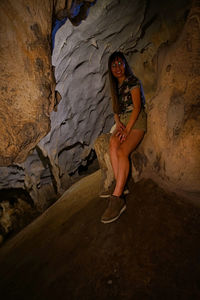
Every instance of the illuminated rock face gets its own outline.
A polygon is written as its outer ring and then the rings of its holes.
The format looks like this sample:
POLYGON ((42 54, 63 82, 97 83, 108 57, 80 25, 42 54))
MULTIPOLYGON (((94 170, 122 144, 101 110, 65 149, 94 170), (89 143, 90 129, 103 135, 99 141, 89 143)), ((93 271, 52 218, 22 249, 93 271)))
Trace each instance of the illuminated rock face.
MULTIPOLYGON (((2 117, 1 127, 3 132, 1 136, 1 165, 12 165, 0 168, 0 189, 11 188, 19 188, 28 191, 38 210, 44 210, 52 201, 66 190, 71 183, 69 174, 75 172, 80 165, 85 163, 96 139, 100 134, 108 132, 113 123, 107 72, 107 63, 109 55, 116 50, 121 50, 126 54, 131 66, 138 77, 143 81, 147 102, 149 106, 149 132, 144 141, 149 140, 149 147, 144 148, 144 160, 148 166, 156 165, 155 160, 151 160, 147 149, 155 148, 153 138, 149 137, 152 130, 158 133, 158 127, 154 128, 154 115, 152 107, 157 107, 153 98, 163 75, 156 73, 156 59, 162 45, 176 39, 184 23, 184 14, 188 5, 188 1, 176 1, 173 11, 170 3, 165 8, 159 0, 153 7, 148 7, 146 1, 137 0, 126 0, 122 1, 110 0, 98 0, 96 4, 91 8, 88 17, 78 26, 73 26, 69 20, 64 24, 56 34, 56 43, 53 54, 52 61, 55 68, 56 88, 62 98, 53 112, 54 100, 51 94, 54 82, 51 76, 50 53, 50 38, 52 7, 51 1, 46 1, 41 10, 39 1, 28 2, 27 6, 34 11, 26 9, 23 24, 28 23, 28 29, 20 23, 20 27, 14 26, 17 33, 10 46, 13 52, 18 49, 17 55, 7 55, 5 49, 1 50, 5 57, 5 62, 13 87, 11 91, 3 87, 0 112, 2 117), (5 99, 12 99, 7 97, 11 92, 16 93, 9 105, 5 99), (22 163, 30 149, 34 150, 22 163), (29 52, 23 52, 28 46, 29 52), (13 56, 18 63, 13 63, 13 56), (21 31, 21 39, 17 39, 21 31), (50 117, 51 130, 49 125, 50 117)), ((156 157, 160 155, 162 139, 157 137, 156 157)), ((173 121, 174 112, 173 105, 168 119, 173 121)), ((20 10, 23 0, 17 2, 16 7, 20 10)), ((13 25, 7 20, 2 28, 13 25)), ((151 177, 159 170, 152 167, 151 177)), ((0 7, 7 7, 7 1, 2 1, 0 7)), ((169 61, 166 67, 169 75, 171 71, 169 61)), ((183 111, 181 107, 178 119, 182 119, 183 111)), ((57 6, 59 10, 65 1, 61 1, 57 6)), ((1 80, 7 85, 5 73, 1 80)), ((157 67, 162 68, 161 61, 157 67)), ((162 105, 166 100, 160 99, 162 105)), ((140 168, 144 175, 144 167, 140 168)), ((5 12, 4 8, 1 13, 5 12)))
POLYGON ((0 56, 1 60, 0 69, 0 82, 1 87, 0 102, 0 126, 1 130, 0 141, 0 166, 6 166, 15 163, 23 162, 26 158, 29 152, 48 132, 50 128, 49 114, 54 105, 54 82, 52 74, 50 46, 51 29, 52 23, 53 2, 48 0, 42 1, 42 7, 40 1, 26 1, 22 0, 16 1, 9 1, 3 0, 0 4, 0 20, 1 24, 0 39, 0 56))
POLYGON ((133 175, 137 181, 142 177, 151 177, 168 189, 180 193, 189 198, 199 203, 200 191, 200 158, 199 154, 200 148, 200 54, 200 26, 199 28, 200 7, 198 1, 193 3, 193 7, 190 12, 187 21, 181 34, 177 41, 170 46, 163 48, 158 57, 158 86, 156 94, 151 100, 149 104, 148 125, 148 132, 138 152, 133 155, 133 166, 135 161, 137 167, 133 170, 133 175), (141 163, 137 164, 138 160, 141 163))
POLYGON ((146 5, 145 1, 123 1, 119 6, 117 1, 107 1, 98 1, 91 9, 86 21, 83 21, 79 26, 74 27, 69 20, 60 29, 56 35, 54 52, 53 50, 52 62, 55 67, 56 89, 60 94, 62 98, 57 107, 57 111, 51 113, 51 130, 47 136, 40 141, 39 146, 43 153, 48 156, 53 166, 53 171, 57 182, 58 190, 62 192, 62 185, 59 181, 59 175, 60 178, 68 173, 74 172, 89 154, 97 137, 102 133, 108 133, 113 123, 113 117, 109 92, 109 85, 107 73, 107 64, 109 55, 115 50, 119 48, 124 51, 133 49, 142 32, 140 27, 144 20, 144 16, 146 9, 146 5))

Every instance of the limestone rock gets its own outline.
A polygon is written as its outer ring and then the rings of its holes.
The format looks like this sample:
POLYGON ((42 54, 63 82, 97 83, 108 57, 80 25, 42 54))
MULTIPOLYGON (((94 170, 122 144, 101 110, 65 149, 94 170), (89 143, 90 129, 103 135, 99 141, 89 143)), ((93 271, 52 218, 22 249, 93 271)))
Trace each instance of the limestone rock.
MULTIPOLYGON (((35 218, 38 214, 35 209, 34 209, 30 203, 28 203, 23 199, 19 197, 13 197, 9 199, 10 198, 6 196, 4 200, 0 202, 0 244, 1 242, 1 237, 7 236, 10 232, 15 232, 22 228, 35 218)), ((2 241, 3 243, 3 238, 2 241)))
POLYGON ((171 14, 171 7, 167 4, 168 18, 163 17, 166 11, 159 2, 151 7, 147 6, 146 1, 130 1, 126 0, 122 2, 111 0, 102 0, 97 2, 90 10, 89 16, 78 27, 74 27, 69 20, 59 30, 56 35, 55 42, 55 46, 52 58, 52 62, 55 67, 56 91, 60 94, 62 98, 59 103, 56 112, 51 112, 51 132, 38 144, 42 151, 54 164, 54 172, 58 174, 63 174, 74 172, 88 154, 93 146, 95 140, 100 134, 109 132, 113 122, 113 120, 109 90, 109 85, 107 73, 107 64, 109 55, 116 49, 121 50, 126 53, 134 70, 141 71, 138 65, 142 65, 147 66, 143 73, 145 78, 140 77, 147 91, 147 98, 154 93, 157 85, 155 67, 152 62, 160 46, 168 40, 172 39, 177 35, 183 22, 183 17, 189 1, 178 1, 175 6, 175 10, 171 14), (134 54, 141 55, 145 61, 135 61, 134 54), (172 23, 177 25, 172 31, 172 23), (160 30, 160 28, 169 28, 169 33, 167 29, 160 30))
POLYGON ((101 191, 107 191, 108 189, 111 185, 114 179, 114 174, 112 168, 111 161, 110 163, 109 148, 109 141, 111 134, 107 133, 109 134, 103 134, 99 136, 95 142, 94 146, 97 156, 99 164, 101 171, 101 185, 100 187, 101 191))
MULTIPOLYGON (((110 53, 116 49, 129 50, 133 49, 142 32, 141 25, 144 21, 144 16, 146 8, 146 1, 124 1, 119 5, 118 1, 105 1, 98 1, 91 9, 86 21, 83 21, 78 27, 74 27, 69 20, 58 31, 55 38, 55 46, 52 58, 52 62, 55 67, 56 89, 62 97, 57 107, 57 111, 51 113, 51 130, 49 134, 39 142, 39 146, 43 153, 55 165, 52 169, 55 174, 68 174, 76 171, 79 165, 83 163, 93 147, 95 139, 101 134, 108 132, 113 124, 113 117, 109 92, 109 86, 107 72, 107 63, 110 53), (137 18, 133 18, 132 15, 137 15, 137 18), (111 16, 118 16, 116 19, 111 16)), ((58 190, 60 189, 59 184, 59 180, 57 180, 58 190)), ((58 175, 53 176, 58 179, 58 175)))
POLYGON ((61 0, 56 3, 55 10, 56 18, 59 20, 63 20, 61 19, 66 18, 67 16, 74 26, 78 26, 81 22, 87 18, 89 11, 90 5, 91 7, 94 3, 95 5, 96 0, 68 0, 66 4, 66 1, 61 0))
POLYGON ((9 165, 15 162, 21 162, 25 160, 30 150, 39 142, 42 137, 46 135, 50 128, 49 114, 54 105, 54 80, 52 74, 50 46, 50 40, 52 21, 53 1, 46 0, 42 2, 28 0, 10 1, 2 0, 0 3, 0 37, 1 41, 0 48, 0 58, 1 62, 0 69, 0 85, 1 89, 0 102, 0 126, 1 130, 0 141, 0 165, 3 166, 9 165))
MULTIPOLYGON (((107 63, 110 53, 115 50, 121 50, 126 54, 131 66, 138 77, 142 80, 150 111, 154 103, 149 100, 159 89, 159 82, 156 71, 157 52, 166 44, 176 40, 185 21, 184 17, 190 4, 189 0, 178 0, 173 3, 169 1, 164 5, 159 0, 150 2, 148 7, 146 0, 100 0, 91 8, 87 19, 82 21, 79 26, 74 27, 69 19, 56 35, 56 42, 51 63, 55 66, 56 90, 61 96, 54 111, 52 110, 55 103, 52 95, 53 87, 50 58, 50 39, 53 5, 55 9, 55 15, 66 4, 62 1, 43 1, 41 7, 41 1, 26 1, 21 0, 16 2, 3 0, 0 5, 1 11, 1 39, 6 42, 6 46, 0 45, 1 65, 1 74, 2 100, 0 106, 0 123, 2 131, 0 142, 1 165, 8 166, 0 168, 0 189, 16 188, 27 191, 38 210, 42 211, 57 199, 71 184, 70 176, 76 172, 79 166, 85 163, 97 137, 109 131, 113 121, 107 72, 107 63), (49 129, 49 112, 50 114, 51 129, 47 135, 49 129), (31 148, 32 150, 27 159, 23 161, 31 148)), ((146 166, 150 159, 145 150, 139 148, 140 162, 146 166)), ((138 163, 138 179, 145 169, 138 163)), ((159 151, 156 150, 157 159, 153 166, 158 169, 159 151)), ((179 122, 183 114, 183 108, 179 105, 179 122)), ((173 120, 174 107, 168 115, 169 120, 173 120)), ((154 118, 153 110, 149 119, 150 128, 154 118)), ((158 64, 159 70, 163 67, 161 59, 158 64)), ((170 75, 170 63, 165 67, 170 75)), ((160 135, 157 139, 159 144, 162 139, 160 135)), ((144 144, 149 137, 145 137, 144 144)), ((71 0, 66 5, 70 6, 71 0)), ((72 1, 78 3, 82 1, 72 1)))
POLYGON ((199 154, 200 144, 200 54, 200 29, 199 25, 200 11, 199 1, 194 1, 193 5, 183 30, 177 41, 169 46, 164 47, 160 52, 158 58, 158 86, 156 94, 151 100, 149 104, 148 125, 148 133, 144 140, 139 152, 140 168, 140 177, 145 176, 153 178, 164 186, 199 202, 200 190, 200 158, 199 154))
POLYGON ((14 214, 14 208, 12 208, 9 202, 10 201, 2 201, 1 204, 2 214, 0 220, 0 224, 3 229, 6 235, 8 233, 12 230, 12 217, 14 214))
MULTIPOLYGON (((54 13, 57 17, 57 14, 59 14, 59 12, 65 9, 66 4, 66 0, 55 0, 54 3, 54 13)), ((67 1, 67 3, 69 2, 71 1, 67 1)), ((63 17, 62 15, 62 17, 61 20, 63 17)))

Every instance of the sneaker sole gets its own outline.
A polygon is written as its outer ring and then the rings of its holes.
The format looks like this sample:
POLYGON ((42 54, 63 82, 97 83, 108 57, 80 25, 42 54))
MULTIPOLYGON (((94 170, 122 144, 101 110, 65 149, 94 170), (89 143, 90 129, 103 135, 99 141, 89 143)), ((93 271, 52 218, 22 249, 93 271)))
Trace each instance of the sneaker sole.
POLYGON ((126 205, 124 205, 117 216, 112 219, 108 220, 101 220, 102 223, 106 224, 116 221, 126 209, 126 205))
MULTIPOLYGON (((108 198, 112 195, 110 194, 108 194, 104 195, 103 194, 98 197, 103 198, 108 198)), ((124 190, 123 194, 126 195, 127 195, 131 192, 127 189, 125 190, 124 190)))
POLYGON ((103 198, 108 198, 112 195, 108 194, 106 195, 101 195, 98 197, 103 198))

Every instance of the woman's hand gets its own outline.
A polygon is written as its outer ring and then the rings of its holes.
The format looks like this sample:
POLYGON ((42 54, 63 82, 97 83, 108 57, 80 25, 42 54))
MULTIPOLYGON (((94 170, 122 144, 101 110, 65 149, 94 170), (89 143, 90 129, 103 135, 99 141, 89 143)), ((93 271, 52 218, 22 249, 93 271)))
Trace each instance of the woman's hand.
POLYGON ((131 129, 127 124, 126 128, 124 125, 124 129, 121 131, 116 133, 116 137, 117 135, 121 143, 123 143, 125 141, 129 134, 131 130, 131 129))
POLYGON ((122 143, 126 140, 126 139, 130 131, 130 129, 125 127, 122 123, 120 123, 124 126, 122 127, 123 126, 119 127, 119 128, 116 133, 115 135, 119 138, 121 144, 122 143))
POLYGON ((114 135, 119 138, 120 141, 120 143, 123 137, 124 133, 123 133, 126 127, 125 126, 122 122, 121 122, 118 114, 116 114, 114 115, 116 126, 116 127, 114 135))
POLYGON ((117 133, 119 131, 120 132, 124 130, 125 130, 126 127, 125 126, 122 122, 118 121, 117 123, 116 121, 116 127, 117 133))
POLYGON ((125 128, 126 128, 122 122, 118 121, 117 123, 116 121, 116 131, 115 136, 119 138, 119 139, 121 143, 122 137, 123 137, 125 128))

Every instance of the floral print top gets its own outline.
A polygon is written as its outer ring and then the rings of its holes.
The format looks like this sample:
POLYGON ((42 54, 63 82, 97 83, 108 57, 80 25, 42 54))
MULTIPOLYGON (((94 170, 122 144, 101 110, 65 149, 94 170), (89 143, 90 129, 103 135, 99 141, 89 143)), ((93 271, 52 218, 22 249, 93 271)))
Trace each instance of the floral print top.
POLYGON ((118 92, 119 106, 120 114, 130 112, 132 111, 134 107, 131 94, 131 90, 137 87, 141 88, 140 89, 141 99, 142 108, 145 104, 145 100, 142 86, 140 80, 133 75, 131 75, 123 81, 123 82, 118 88, 118 92))

